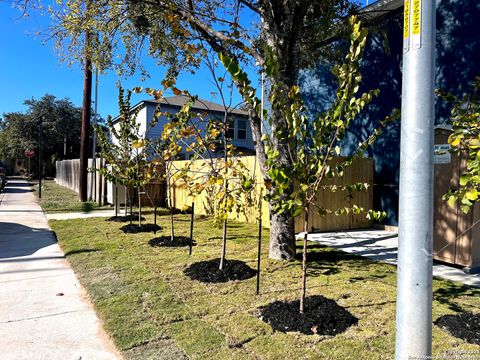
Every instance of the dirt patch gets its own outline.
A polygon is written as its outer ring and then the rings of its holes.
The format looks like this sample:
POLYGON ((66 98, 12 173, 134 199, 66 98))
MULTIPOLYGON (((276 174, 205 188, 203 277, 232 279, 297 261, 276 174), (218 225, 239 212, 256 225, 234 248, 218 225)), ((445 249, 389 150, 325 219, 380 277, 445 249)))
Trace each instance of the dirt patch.
POLYGON ((480 345, 480 314, 466 313, 455 315, 445 315, 439 318, 434 323, 441 328, 447 331, 454 336, 472 344, 480 345))
POLYGON ((219 270, 220 259, 218 258, 213 260, 198 262, 193 264, 184 270, 184 273, 192 279, 195 280, 206 283, 222 283, 237 280, 245 280, 253 277, 256 275, 257 271, 249 267, 245 262, 238 260, 226 260, 224 266, 224 270, 219 270))
MULTIPOLYGON (((130 215, 124 216, 114 216, 106 219, 107 222, 127 222, 131 220, 134 221, 138 221, 138 213, 136 216, 135 214, 131 216, 130 215)), ((146 219, 143 217, 140 219, 143 221, 146 219)))
POLYGON ((149 232, 160 231, 162 228, 160 226, 153 224, 143 224, 140 226, 137 224, 127 224, 129 225, 125 225, 120 228, 124 233, 134 233, 149 232))
MULTIPOLYGON (((189 246, 190 244, 190 238, 185 236, 175 236, 173 240, 173 242, 171 236, 162 236, 150 240, 149 239, 148 244, 153 247, 182 247, 189 246)), ((195 240, 192 241, 192 246, 195 246, 196 244, 195 240)))
POLYGON ((323 335, 336 335, 345 331, 351 326, 357 324, 358 319, 352 315, 344 308, 339 305, 334 301, 321 296, 310 296, 305 299, 305 310, 302 315, 299 310, 299 300, 292 301, 288 302, 284 301, 277 301, 260 308, 260 319, 269 324, 274 331, 282 331, 280 332, 295 331, 310 335, 314 334, 323 335))

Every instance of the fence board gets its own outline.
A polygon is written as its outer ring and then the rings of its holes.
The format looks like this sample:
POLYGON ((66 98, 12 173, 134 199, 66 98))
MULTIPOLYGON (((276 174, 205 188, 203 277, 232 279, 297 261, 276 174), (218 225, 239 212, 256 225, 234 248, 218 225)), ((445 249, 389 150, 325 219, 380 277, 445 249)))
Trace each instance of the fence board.
MULTIPOLYGON (((79 193, 80 179, 80 159, 73 159, 69 160, 56 161, 56 173, 55 182, 60 185, 68 188, 74 191, 78 194, 79 193)), ((96 172, 93 171, 93 159, 88 159, 87 190, 87 198, 97 202, 104 203, 106 202, 106 184, 105 180, 99 171, 104 165, 104 160, 100 158, 96 158, 96 172)))

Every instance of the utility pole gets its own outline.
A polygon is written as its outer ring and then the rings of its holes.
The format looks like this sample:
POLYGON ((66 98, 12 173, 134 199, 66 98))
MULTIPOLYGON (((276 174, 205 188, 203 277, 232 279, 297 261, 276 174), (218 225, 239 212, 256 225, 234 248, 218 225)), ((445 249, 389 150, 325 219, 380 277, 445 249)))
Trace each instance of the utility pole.
POLYGON ((41 198, 42 196, 42 175, 43 171, 42 162, 42 148, 43 128, 43 124, 44 118, 45 117, 41 116, 38 118, 39 130, 39 140, 38 161, 39 180, 39 184, 38 197, 41 198))
POLYGON ((433 151, 435 63, 434 59, 435 41, 435 18, 436 2, 431 0, 404 0, 404 28, 401 137, 399 213, 399 240, 397 278, 396 343, 395 359, 400 360, 415 358, 425 358, 431 356, 432 346, 432 270, 433 214, 433 151))
MULTIPOLYGON (((91 64, 91 60, 89 54, 90 32, 88 29, 85 34, 85 49, 84 72, 84 87, 83 94, 82 117, 82 122, 80 144, 80 171, 79 194, 80 202, 87 202, 87 182, 88 154, 89 134, 91 110, 92 77, 91 64)), ((87 18, 90 5, 90 1, 88 1, 86 6, 87 18)))
MULTIPOLYGON (((94 128, 93 133, 92 159, 93 172, 91 196, 93 200, 95 193, 95 200, 100 204, 101 200, 100 198, 100 194, 97 194, 97 179, 96 156, 96 132, 94 128)), ((96 125, 98 122, 97 116, 98 106, 98 67, 95 73, 95 89, 94 112, 94 124, 96 125)))

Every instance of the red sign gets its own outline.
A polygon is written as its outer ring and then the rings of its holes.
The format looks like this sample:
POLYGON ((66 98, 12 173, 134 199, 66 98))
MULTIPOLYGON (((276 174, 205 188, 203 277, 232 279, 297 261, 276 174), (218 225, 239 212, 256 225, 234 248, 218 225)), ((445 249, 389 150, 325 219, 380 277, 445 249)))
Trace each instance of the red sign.
POLYGON ((25 153, 24 153, 27 158, 31 158, 34 157, 35 154, 33 150, 26 150, 25 153))

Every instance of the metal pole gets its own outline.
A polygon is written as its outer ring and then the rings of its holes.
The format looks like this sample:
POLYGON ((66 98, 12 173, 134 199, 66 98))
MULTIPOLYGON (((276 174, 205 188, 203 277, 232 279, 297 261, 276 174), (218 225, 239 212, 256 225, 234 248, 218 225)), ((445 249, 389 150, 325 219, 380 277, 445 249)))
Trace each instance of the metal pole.
POLYGON ((432 356, 432 245, 433 223, 433 141, 434 115, 434 101, 435 1, 405 0, 405 7, 403 72, 402 87, 401 152, 400 163, 399 224, 399 243, 397 275, 396 344, 395 358, 399 360, 432 356))
POLYGON ((38 167, 39 175, 39 190, 38 195, 40 199, 42 196, 42 171, 43 173, 42 164, 42 147, 43 127, 43 123, 44 119, 42 115, 39 120, 39 163, 38 167))
POLYGON ((190 230, 189 249, 189 254, 191 257, 192 253, 193 239, 194 221, 194 211, 195 213, 194 205, 195 205, 193 201, 192 204, 191 216, 190 225, 190 230))
POLYGON ((262 217, 260 212, 260 214, 258 226, 258 241, 257 246, 258 244, 257 253, 257 269, 256 288, 256 292, 257 296, 259 294, 260 286, 260 275, 261 255, 261 250, 262 230, 262 217))

